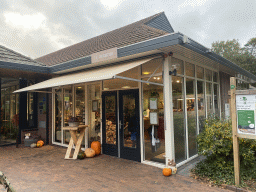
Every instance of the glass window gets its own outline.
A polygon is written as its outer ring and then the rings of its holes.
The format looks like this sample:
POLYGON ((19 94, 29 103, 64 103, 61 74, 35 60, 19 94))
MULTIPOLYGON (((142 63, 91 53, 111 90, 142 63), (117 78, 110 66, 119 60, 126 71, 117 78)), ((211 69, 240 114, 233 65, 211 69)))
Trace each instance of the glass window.
POLYGON ((207 69, 205 69, 206 79, 208 81, 212 81, 212 71, 207 69))
POLYGON ((187 62, 185 62, 185 72, 186 76, 195 77, 195 65, 187 62))
POLYGON ((184 96, 183 91, 184 87, 183 84, 184 78, 172 76, 173 105, 173 112, 174 128, 174 132, 175 152, 175 162, 177 163, 181 162, 187 158, 186 153, 186 137, 185 120, 184 115, 185 117, 184 110, 184 96))
POLYGON ((205 108, 204 91, 204 82, 202 81, 197 81, 197 97, 198 101, 197 102, 198 108, 198 112, 199 128, 199 133, 202 132, 203 128, 204 128, 205 116, 205 108))
POLYGON ((154 72, 157 73, 162 73, 162 70, 163 62, 162 58, 158 58, 160 59, 154 59, 142 65, 142 75, 144 76, 148 75, 152 75, 154 72))
POLYGON ((218 94, 219 90, 218 89, 218 85, 216 84, 214 84, 214 105, 215 115, 219 117, 220 116, 219 111, 219 103, 218 102, 219 100, 218 97, 219 99, 218 94))
MULTIPOLYGON (((72 116, 73 118, 73 110, 72 112, 73 104, 73 100, 72 87, 70 86, 64 88, 64 104, 63 102, 64 106, 64 127, 69 126, 68 121, 72 116)), ((64 135, 64 143, 67 144, 69 143, 70 137, 70 132, 67 130, 65 130, 63 131, 64 135)))
POLYGON ((195 81, 192 79, 187 78, 186 81, 186 91, 187 117, 188 138, 188 141, 189 157, 191 157, 198 153, 197 152, 196 138, 197 134, 196 118, 195 101, 195 81))
MULTIPOLYGON (((155 161, 158 162, 165 163, 165 146, 164 123, 164 113, 163 90, 163 86, 159 86, 150 84, 143 84, 143 110, 144 128, 144 132, 145 156, 145 160, 155 161), (157 112, 158 116, 158 125, 152 125, 150 124, 150 120, 149 118, 150 112, 157 112), (157 105, 156 106, 150 105, 150 101, 155 101, 153 102, 157 105)), ((159 76, 154 76, 156 77, 152 77, 152 81, 160 83, 164 83, 162 81, 162 76, 158 79, 159 76)), ((147 80, 147 78, 146 78, 142 80, 147 80)))
POLYGON ((213 72, 213 81, 216 82, 218 81, 218 73, 217 72, 213 72))
MULTIPOLYGON (((88 104, 89 122, 89 139, 90 143, 94 141, 100 141, 101 133, 100 134, 100 129, 101 121, 100 123, 101 118, 100 113, 101 101, 100 88, 100 84, 92 84, 87 86, 89 87, 87 88, 88 92, 88 104)), ((109 111, 105 112, 108 113, 108 112, 109 111)))
POLYGON ((213 112, 212 103, 212 84, 210 83, 206 83, 206 92, 207 106, 207 116, 209 117, 211 116, 213 112))
POLYGON ((135 88, 138 87, 138 82, 134 81, 127 80, 121 79, 111 79, 109 80, 104 80, 103 85, 104 83, 104 89, 102 90, 108 91, 108 90, 125 89, 135 88))
POLYGON ((85 90, 84 85, 80 85, 75 87, 75 116, 80 123, 83 124, 84 124, 85 120, 85 90))
POLYGON ((204 79, 204 68, 199 66, 195 67, 197 68, 197 78, 204 79))
POLYGON ((179 74, 183 75, 184 73, 184 65, 182 60, 172 57, 171 60, 171 65, 169 67, 171 68, 172 65, 177 64, 178 64, 177 74, 179 74))
MULTIPOLYGON (((75 86, 75 116, 80 123, 81 124, 85 124, 85 86, 83 85, 77 85, 79 86, 75 86)), ((82 147, 85 147, 85 139, 83 139, 82 142, 82 147)))
POLYGON ((28 95, 28 100, 27 98, 28 102, 28 105, 27 103, 28 107, 28 118, 27 116, 28 120, 28 125, 29 127, 33 127, 34 125, 34 110, 33 112, 34 108, 34 93, 29 92, 27 95, 28 95))
POLYGON ((116 99, 115 95, 109 95, 105 96, 105 112, 106 118, 105 116, 106 122, 106 144, 110 144, 115 145, 117 144, 117 138, 116 134, 117 130, 116 108, 117 102, 116 104, 116 99))
POLYGON ((56 89, 55 92, 55 110, 54 108, 55 112, 54 111, 55 115, 55 142, 57 142, 61 143, 62 139, 61 133, 62 119, 62 89, 56 89))

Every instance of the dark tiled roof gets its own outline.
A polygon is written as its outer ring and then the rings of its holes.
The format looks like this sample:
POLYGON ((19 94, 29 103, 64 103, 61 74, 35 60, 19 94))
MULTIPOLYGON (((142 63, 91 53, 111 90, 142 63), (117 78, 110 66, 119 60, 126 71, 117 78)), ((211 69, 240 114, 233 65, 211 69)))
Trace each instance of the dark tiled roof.
POLYGON ((12 50, 0 45, 0 63, 1 61, 4 62, 15 63, 22 64, 38 66, 45 66, 45 64, 43 64, 30 58, 23 55, 12 50))
POLYGON ((152 16, 136 22, 115 30, 106 33, 79 43, 60 50, 41 57, 36 59, 36 60, 49 66, 55 65, 61 63, 91 55, 93 53, 97 52, 116 47, 120 47, 132 44, 164 35, 169 33, 173 31, 173 30, 170 24, 167 24, 165 28, 168 28, 168 30, 163 30, 159 27, 151 27, 154 23, 156 18, 163 18, 165 23, 169 23, 164 13, 162 12, 152 16), (150 26, 152 20, 153 24, 150 26))

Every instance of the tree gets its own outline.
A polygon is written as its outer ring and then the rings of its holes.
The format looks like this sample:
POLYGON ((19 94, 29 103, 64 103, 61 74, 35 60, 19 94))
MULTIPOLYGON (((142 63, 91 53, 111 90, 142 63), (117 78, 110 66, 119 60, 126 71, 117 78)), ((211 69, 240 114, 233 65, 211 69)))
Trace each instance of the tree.
POLYGON ((247 45, 246 43, 244 49, 246 49, 251 55, 256 56, 256 38, 251 38, 247 43, 247 45))
POLYGON ((236 64, 254 74, 256 74, 256 56, 252 53, 256 52, 256 38, 252 38, 245 46, 246 47, 241 47, 239 43, 236 39, 224 41, 219 41, 212 43, 212 50, 216 53, 236 64))

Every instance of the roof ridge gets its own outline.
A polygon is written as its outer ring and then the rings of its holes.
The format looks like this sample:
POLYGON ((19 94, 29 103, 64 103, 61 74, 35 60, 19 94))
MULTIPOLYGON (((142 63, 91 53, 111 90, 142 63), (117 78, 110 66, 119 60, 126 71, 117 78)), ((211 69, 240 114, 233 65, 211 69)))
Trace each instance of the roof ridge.
POLYGON ((1 48, 5 49, 10 52, 22 57, 28 59, 30 61, 32 61, 37 64, 41 66, 45 66, 46 65, 33 59, 27 56, 23 55, 20 53, 6 47, 2 45, 0 45, 1 48))
POLYGON ((68 46, 64 48, 50 53, 43 56, 39 57, 34 60, 36 60, 41 58, 55 53, 61 50, 64 50, 76 45, 82 44, 86 41, 93 41, 91 40, 96 39, 102 36, 107 36, 107 34, 109 34, 115 31, 121 30, 127 27, 141 23, 142 24, 144 24, 150 21, 155 18, 164 13, 163 11, 161 12, 156 14, 140 20, 129 24, 115 29, 99 35, 85 40, 81 42, 79 42, 75 44, 68 46))

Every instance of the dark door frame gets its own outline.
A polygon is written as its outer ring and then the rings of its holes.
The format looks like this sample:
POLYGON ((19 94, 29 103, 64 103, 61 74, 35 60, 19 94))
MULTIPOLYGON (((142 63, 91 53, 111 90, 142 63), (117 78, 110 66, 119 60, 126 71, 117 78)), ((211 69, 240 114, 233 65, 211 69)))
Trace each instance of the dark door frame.
POLYGON ((132 160, 141 162, 140 143, 140 123, 139 123, 137 136, 136 137, 136 148, 123 147, 123 143, 124 143, 122 135, 124 134, 123 129, 123 110, 122 108, 123 104, 123 100, 122 96, 128 94, 133 94, 135 99, 135 103, 136 109, 135 114, 140 120, 140 115, 139 94, 139 89, 128 89, 130 90, 126 90, 106 91, 102 92, 102 144, 103 154, 105 154, 118 157, 132 160), (105 96, 110 96, 112 95, 116 96, 115 97, 115 101, 116 105, 115 107, 116 125, 116 145, 106 143, 106 126, 105 105, 105 96), (122 126, 121 128, 119 127, 122 126))

